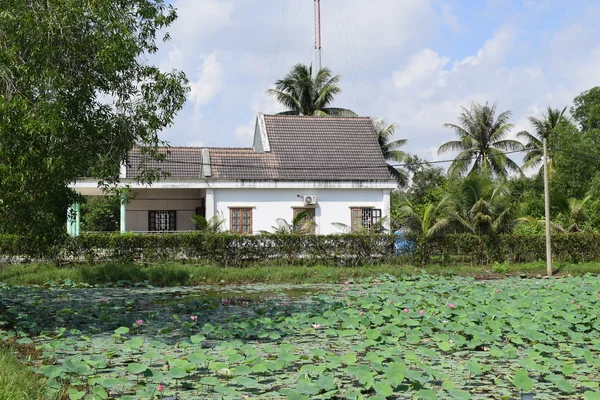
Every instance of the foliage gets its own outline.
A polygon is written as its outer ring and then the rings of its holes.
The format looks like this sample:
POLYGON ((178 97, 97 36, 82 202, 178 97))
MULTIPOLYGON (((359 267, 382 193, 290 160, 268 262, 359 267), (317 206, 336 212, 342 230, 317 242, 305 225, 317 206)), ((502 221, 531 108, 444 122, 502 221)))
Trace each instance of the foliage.
MULTIPOLYGON (((558 126, 564 118, 566 106, 562 111, 548 107, 546 114, 540 119, 533 117, 529 117, 530 122, 534 128, 534 134, 524 131, 519 132, 517 136, 526 140, 525 149, 527 152, 523 160, 523 169, 536 168, 543 164, 543 139, 548 139, 556 130, 558 126)), ((554 159, 549 156, 548 163, 548 171, 549 177, 552 177, 555 167, 554 159)))
POLYGON ((593 88, 578 95, 574 100, 574 104, 570 111, 573 118, 579 125, 582 132, 587 132, 591 130, 596 130, 600 129, 600 85, 593 88))
POLYGON ((45 398, 42 384, 40 376, 36 375, 25 366, 18 361, 14 354, 13 349, 0 348, 0 399, 13 400, 41 400, 45 398))
POLYGON ((306 209, 299 212, 295 215, 291 222, 287 222, 284 218, 279 218, 276 220, 277 226, 272 227, 274 233, 279 234, 310 234, 315 232, 316 224, 310 217, 315 210, 310 210, 306 209))
MULTIPOLYGON (((168 28, 177 17, 174 9, 162 0, 98 1, 69 0, 48 2, 38 1, 4 0, 0 9, 0 233, 28 234, 37 237, 41 245, 64 233, 64 222, 67 205, 78 197, 66 186, 80 176, 94 176, 107 185, 118 179, 120 167, 133 145, 140 145, 151 155, 160 141, 158 133, 173 122, 175 115, 184 105, 187 81, 184 74, 177 71, 163 72, 147 62, 145 56, 157 51, 156 34, 168 28)), ((143 180, 152 180, 152 172, 143 175, 143 180)))
POLYGON ((312 67, 301 64, 296 64, 288 74, 282 79, 276 81, 276 89, 270 89, 266 92, 274 97, 277 101, 290 110, 282 112, 278 115, 335 116, 357 116, 354 112, 350 110, 342 108, 330 107, 336 95, 340 93, 341 89, 338 85, 340 79, 339 75, 332 76, 331 71, 327 68, 323 68, 316 72, 314 78, 312 67))
POLYGON ((551 197, 581 198, 585 197, 590 188, 594 178, 600 171, 600 165, 598 161, 600 157, 600 146, 596 145, 600 142, 600 130, 591 130, 584 133, 579 131, 575 125, 569 121, 563 121, 558 126, 556 130, 549 140, 550 156, 555 160, 556 170, 550 182, 550 193, 551 197))
POLYGON ((195 224, 195 229, 202 232, 211 233, 218 233, 222 231, 226 220, 219 215, 215 215, 208 220, 204 216, 192 214, 190 218, 195 224))
POLYGON ((120 223, 120 207, 121 201, 119 195, 109 195, 105 196, 87 196, 81 206, 81 227, 82 231, 94 232, 113 231, 118 231, 120 223))
MULTIPOLYGON (((391 140, 394 137, 397 126, 396 124, 387 124, 382 120, 381 120, 374 123, 378 141, 385 160, 389 162, 393 162, 402 163, 406 162, 409 154, 399 149, 407 143, 407 139, 391 140)), ((395 178, 400 186, 406 186, 408 183, 408 177, 406 172, 401 167, 393 166, 388 164, 388 169, 393 178, 395 178)))
POLYGON ((470 109, 463 108, 458 118, 458 124, 446 123, 444 127, 449 128, 458 136, 458 140, 447 142, 440 146, 438 152, 443 153, 454 150, 459 152, 450 166, 448 172, 450 176, 461 176, 470 169, 470 173, 487 173, 503 178, 508 176, 509 171, 522 173, 517 164, 504 154, 503 151, 521 150, 523 146, 520 142, 506 138, 514 126, 508 122, 512 113, 506 110, 496 117, 496 103, 491 106, 472 103, 470 109))
POLYGON ((555 279, 542 283, 538 280, 509 279, 482 283, 467 279, 448 279, 423 275, 405 280, 383 277, 357 282, 349 280, 342 285, 292 287, 251 285, 202 291, 163 289, 138 287, 134 298, 122 290, 102 288, 74 288, 66 286, 0 288, 0 303, 7 312, 2 315, 12 330, 0 333, 1 339, 37 345, 42 354, 33 359, 32 368, 46 377, 48 391, 55 391, 64 383, 71 383, 71 398, 153 398, 160 384, 163 396, 189 399, 258 397, 317 398, 471 398, 515 398, 523 391, 532 391, 545 398, 589 398, 598 394, 599 316, 594 312, 600 288, 599 277, 555 279), (37 318, 24 318, 34 310, 37 318))
POLYGON ((276 234, 244 235, 225 233, 213 233, 194 232, 177 234, 86 234, 76 237, 65 238, 61 246, 54 247, 50 253, 40 254, 34 243, 23 237, 9 236, 0 236, 0 254, 6 258, 27 256, 40 259, 105 261, 114 260, 141 260, 147 262, 178 260, 192 260, 218 264, 224 266, 236 266, 259 262, 285 262, 293 264, 360 265, 384 261, 392 256, 393 237, 385 234, 305 235, 276 234))
POLYGON ((442 168, 433 166, 417 156, 409 156, 406 162, 406 168, 411 175, 411 184, 405 191, 406 196, 414 203, 421 204, 438 201, 442 199, 446 194, 447 184, 448 180, 442 168))

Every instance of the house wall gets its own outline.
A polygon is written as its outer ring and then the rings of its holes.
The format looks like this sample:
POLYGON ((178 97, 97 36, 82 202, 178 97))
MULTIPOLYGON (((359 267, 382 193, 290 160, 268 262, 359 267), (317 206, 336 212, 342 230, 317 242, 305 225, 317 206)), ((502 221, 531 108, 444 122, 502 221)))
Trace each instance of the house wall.
POLYGON ((134 198, 127 204, 126 219, 126 231, 148 231, 148 211, 177 211, 176 218, 177 226, 177 230, 195 230, 194 223, 190 220, 190 215, 195 214, 196 208, 201 206, 201 198, 205 197, 205 189, 138 189, 133 192, 134 198))
POLYGON ((322 234, 341 233, 340 229, 331 224, 335 222, 340 222, 347 225, 351 225, 351 207, 358 207, 381 208, 383 217, 389 215, 390 201, 390 189, 363 189, 357 188, 347 189, 254 189, 242 188, 244 189, 214 189, 215 212, 226 220, 225 226, 228 231, 230 224, 230 208, 243 207, 253 208, 253 232, 266 231, 272 231, 272 226, 276 225, 276 218, 282 218, 289 222, 293 219, 293 208, 304 208, 303 201, 296 195, 317 195, 317 204, 315 213, 317 227, 315 232, 322 234))

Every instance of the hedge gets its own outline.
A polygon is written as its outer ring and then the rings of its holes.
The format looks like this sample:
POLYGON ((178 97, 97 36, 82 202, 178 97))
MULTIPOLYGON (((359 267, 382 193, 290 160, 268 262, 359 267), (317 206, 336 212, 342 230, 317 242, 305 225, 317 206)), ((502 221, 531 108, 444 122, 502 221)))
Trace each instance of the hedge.
MULTIPOLYGON (((53 244, 40 246, 40 241, 34 238, 0 235, 0 262, 21 262, 25 260, 78 261, 96 262, 107 261, 141 261, 146 262, 189 261, 209 263, 225 266, 239 266, 249 263, 264 263, 347 265, 362 265, 398 261, 398 257, 394 257, 394 237, 389 235, 346 234, 342 235, 301 235, 279 234, 244 235, 224 233, 213 234, 192 232, 176 234, 85 234, 78 237, 63 237, 56 239, 53 244)), ((527 262, 545 259, 545 239, 543 235, 504 235, 480 238, 466 234, 449 234, 424 242, 409 239, 409 256, 417 263, 424 261, 446 264, 455 263, 488 264, 495 262, 527 262)), ((555 261, 585 262, 600 261, 600 234, 573 233, 552 235, 553 257, 555 261)))
POLYGON ((77 237, 64 237, 59 240, 44 253, 40 252, 30 240, 18 237, 0 236, 0 256, 7 261, 21 261, 25 259, 41 259, 57 261, 85 261, 89 262, 112 261, 142 261, 146 262, 191 261, 210 263, 226 266, 238 266, 249 263, 285 262, 287 264, 313 264, 360 265, 378 263, 388 261, 393 254, 393 237, 389 235, 370 235, 358 234, 336 235, 301 235, 279 234, 244 235, 223 233, 213 234, 192 232, 175 234, 83 234, 77 237))

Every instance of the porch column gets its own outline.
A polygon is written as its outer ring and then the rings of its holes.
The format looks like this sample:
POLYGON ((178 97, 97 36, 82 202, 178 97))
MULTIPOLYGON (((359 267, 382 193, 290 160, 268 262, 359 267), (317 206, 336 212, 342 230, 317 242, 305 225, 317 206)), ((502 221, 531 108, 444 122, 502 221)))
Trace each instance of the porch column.
POLYGON ((74 232, 74 236, 79 236, 80 234, 80 224, 81 220, 80 205, 79 203, 75 203, 75 221, 74 232))
POLYGON ((383 226, 386 230, 390 230, 390 226, 391 210, 391 190, 389 189, 383 189, 383 199, 384 207, 382 211, 382 217, 385 218, 384 223, 383 221, 383 226))
POLYGON ((207 221, 211 219, 215 214, 215 208, 214 189, 206 189, 205 203, 205 207, 206 213, 205 217, 207 221))
POLYGON ((120 194, 120 231, 122 234, 126 232, 126 211, 127 195, 125 191, 121 191, 120 194))

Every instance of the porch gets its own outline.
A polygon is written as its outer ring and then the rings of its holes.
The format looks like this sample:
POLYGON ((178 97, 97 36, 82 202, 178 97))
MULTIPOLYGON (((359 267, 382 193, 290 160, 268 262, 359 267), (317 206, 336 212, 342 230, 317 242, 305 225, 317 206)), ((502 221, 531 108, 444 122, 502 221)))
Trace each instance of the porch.
MULTIPOLYGON (((195 225, 190 216, 195 214, 200 215, 208 219, 214 215, 214 190, 197 188, 165 188, 161 189, 149 188, 126 190, 121 191, 120 216, 119 228, 121 233, 129 232, 144 233, 169 232, 182 232, 195 230, 195 225)), ((67 215, 67 233, 72 236, 78 236, 81 232, 81 205, 76 203, 69 208, 67 215)), ((104 195, 101 189, 94 188, 78 188, 77 191, 84 196, 93 196, 104 195)))

